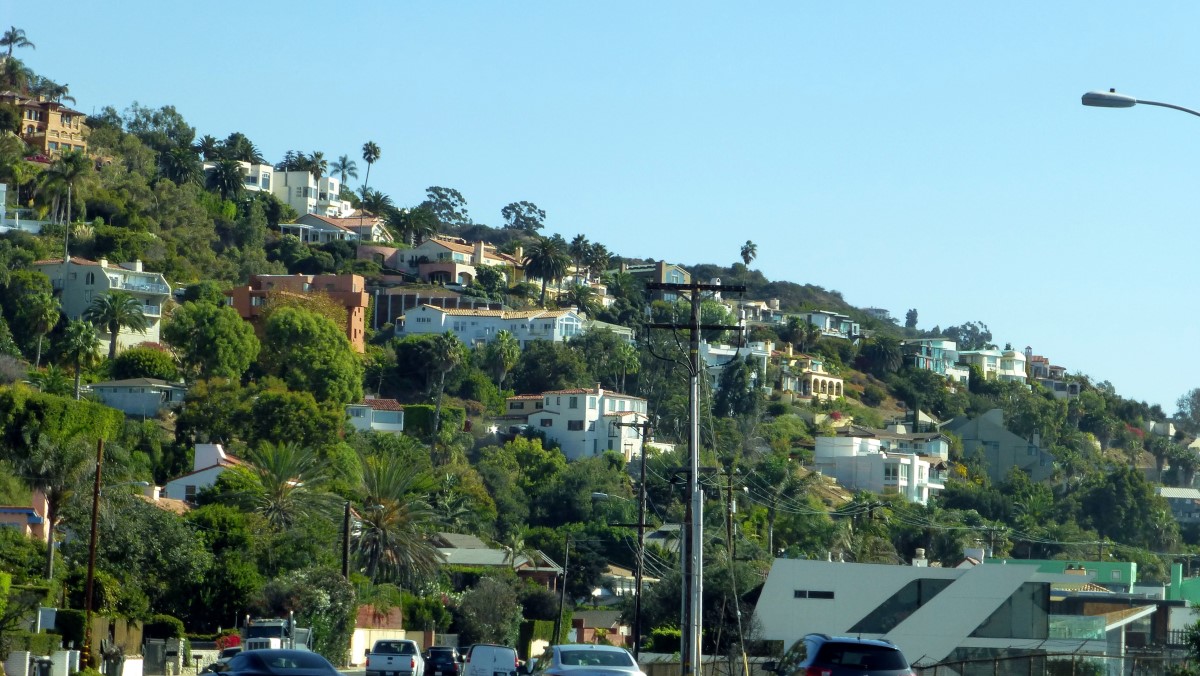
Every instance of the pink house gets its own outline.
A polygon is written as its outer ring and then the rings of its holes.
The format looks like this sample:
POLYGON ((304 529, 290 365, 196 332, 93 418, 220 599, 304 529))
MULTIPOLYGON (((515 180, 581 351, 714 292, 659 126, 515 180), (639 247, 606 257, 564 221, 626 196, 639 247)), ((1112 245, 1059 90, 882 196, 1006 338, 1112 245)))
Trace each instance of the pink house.
POLYGON ((44 542, 48 541, 49 529, 46 523, 46 516, 48 509, 46 497, 41 491, 34 490, 31 500, 31 506, 0 506, 0 527, 14 528, 27 537, 39 539, 44 542))

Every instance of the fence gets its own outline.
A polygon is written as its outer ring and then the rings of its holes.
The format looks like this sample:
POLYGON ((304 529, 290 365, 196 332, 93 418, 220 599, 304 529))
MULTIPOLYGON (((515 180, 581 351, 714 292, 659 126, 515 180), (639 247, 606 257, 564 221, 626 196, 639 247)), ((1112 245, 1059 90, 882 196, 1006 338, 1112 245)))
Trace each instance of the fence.
POLYGON ((1187 663, 1186 654, 1165 650, 1159 653, 1130 654, 1121 657, 1069 654, 1053 654, 1031 655, 946 662, 930 665, 913 666, 916 676, 1165 676, 1174 673, 1174 669, 1187 663))

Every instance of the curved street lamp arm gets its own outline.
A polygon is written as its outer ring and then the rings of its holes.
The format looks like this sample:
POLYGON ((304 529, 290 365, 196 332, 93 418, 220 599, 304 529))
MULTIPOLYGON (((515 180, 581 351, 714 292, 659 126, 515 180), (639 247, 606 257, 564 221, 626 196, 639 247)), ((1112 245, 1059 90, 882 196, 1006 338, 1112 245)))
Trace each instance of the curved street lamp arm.
POLYGON ((1136 103, 1141 104, 1163 107, 1173 109, 1194 115, 1200 116, 1200 112, 1184 107, 1172 104, 1139 99, 1137 99, 1136 103))

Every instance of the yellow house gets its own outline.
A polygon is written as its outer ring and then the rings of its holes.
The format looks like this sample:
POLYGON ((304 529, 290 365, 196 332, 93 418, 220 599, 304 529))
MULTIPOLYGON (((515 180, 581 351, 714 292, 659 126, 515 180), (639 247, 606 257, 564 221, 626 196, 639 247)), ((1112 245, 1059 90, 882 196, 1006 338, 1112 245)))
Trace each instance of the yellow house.
POLYGON ((48 100, 43 97, 32 98, 10 91, 0 92, 0 103, 15 106, 20 118, 19 137, 28 145, 33 153, 49 158, 69 150, 87 151, 86 135, 85 114, 65 106, 60 102, 48 100))

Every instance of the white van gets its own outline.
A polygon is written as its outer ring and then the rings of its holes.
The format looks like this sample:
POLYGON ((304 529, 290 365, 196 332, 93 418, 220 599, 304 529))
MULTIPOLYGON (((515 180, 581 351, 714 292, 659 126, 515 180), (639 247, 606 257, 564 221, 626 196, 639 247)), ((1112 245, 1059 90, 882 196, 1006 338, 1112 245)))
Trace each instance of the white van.
POLYGON ((514 676, 518 668, 518 658, 516 650, 511 647, 489 644, 474 644, 470 649, 462 666, 462 676, 514 676))

